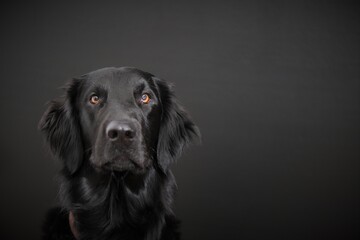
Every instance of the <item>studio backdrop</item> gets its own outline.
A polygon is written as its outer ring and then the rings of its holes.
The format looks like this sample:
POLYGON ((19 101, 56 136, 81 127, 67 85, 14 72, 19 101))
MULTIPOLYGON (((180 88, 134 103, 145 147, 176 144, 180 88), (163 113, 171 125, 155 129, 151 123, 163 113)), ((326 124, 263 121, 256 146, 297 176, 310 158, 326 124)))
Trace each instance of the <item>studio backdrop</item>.
POLYGON ((356 1, 145 1, 111 1, 57 2, 16 1, 9 3, 1 3, 0 12, 0 82, 0 239, 40 239, 42 222, 46 210, 57 203, 58 191, 56 175, 61 165, 51 157, 37 126, 48 101, 62 94, 61 86, 70 79, 99 68, 110 66, 134 66, 173 83, 178 100, 185 106, 202 133, 202 144, 189 148, 173 168, 178 187, 175 199, 175 212, 182 222, 181 231, 183 240, 257 239, 360 239, 359 177, 360 163, 360 4, 356 1))

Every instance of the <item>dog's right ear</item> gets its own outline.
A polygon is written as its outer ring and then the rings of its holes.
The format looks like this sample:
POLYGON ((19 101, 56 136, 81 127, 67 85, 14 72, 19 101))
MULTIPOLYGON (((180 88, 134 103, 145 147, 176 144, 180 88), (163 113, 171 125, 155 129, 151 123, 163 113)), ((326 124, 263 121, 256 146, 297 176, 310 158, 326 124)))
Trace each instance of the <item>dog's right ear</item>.
POLYGON ((69 85, 65 87, 66 91, 66 94, 64 98, 60 100, 55 100, 50 102, 48 107, 41 119, 39 124, 39 128, 45 136, 47 142, 50 146, 51 151, 55 156, 63 161, 66 169, 72 174, 78 170, 82 163, 84 153, 77 111, 75 107, 76 95, 80 86, 81 79, 73 79, 69 85))

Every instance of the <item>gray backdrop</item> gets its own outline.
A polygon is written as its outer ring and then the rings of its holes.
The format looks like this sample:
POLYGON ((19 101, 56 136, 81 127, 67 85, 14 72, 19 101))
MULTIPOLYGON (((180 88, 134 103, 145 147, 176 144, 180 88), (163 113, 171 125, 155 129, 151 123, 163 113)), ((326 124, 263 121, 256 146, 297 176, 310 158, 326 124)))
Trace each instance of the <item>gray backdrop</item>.
POLYGON ((106 66, 135 66, 174 83, 178 97, 187 108, 202 131, 203 145, 190 148, 174 168, 179 188, 175 206, 177 215, 182 219, 183 239, 359 239, 359 195, 360 116, 360 5, 354 1, 222 1, 159 2, 113 1, 74 3, 37 3, 28 0, 28 3, 1 3, 0 74, 0 145, 1 149, 0 170, 0 239, 39 239, 42 216, 48 208, 56 203, 57 185, 53 178, 59 166, 49 155, 37 130, 37 124, 44 110, 46 101, 62 94, 60 87, 70 78, 106 66))

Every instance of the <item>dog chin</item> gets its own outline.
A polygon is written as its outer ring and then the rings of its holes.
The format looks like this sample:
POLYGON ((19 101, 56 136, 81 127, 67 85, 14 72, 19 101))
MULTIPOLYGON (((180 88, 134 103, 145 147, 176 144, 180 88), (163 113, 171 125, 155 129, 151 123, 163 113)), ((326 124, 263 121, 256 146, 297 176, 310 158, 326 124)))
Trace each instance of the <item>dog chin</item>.
POLYGON ((93 162, 92 166, 99 172, 105 173, 108 172, 125 173, 130 172, 134 174, 142 174, 146 172, 148 168, 148 167, 136 165, 132 161, 129 160, 125 161, 110 161, 103 164, 94 164, 93 162))

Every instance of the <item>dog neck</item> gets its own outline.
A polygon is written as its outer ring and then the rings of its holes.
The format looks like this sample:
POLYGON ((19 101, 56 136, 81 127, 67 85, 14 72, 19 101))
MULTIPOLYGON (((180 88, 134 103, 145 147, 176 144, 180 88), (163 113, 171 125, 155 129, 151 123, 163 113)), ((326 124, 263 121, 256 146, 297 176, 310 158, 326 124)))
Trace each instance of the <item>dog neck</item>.
POLYGON ((157 173, 155 169, 151 169, 145 174, 141 175, 129 173, 125 175, 120 174, 108 175, 108 180, 104 179, 100 181, 101 176, 92 175, 88 176, 83 175, 77 178, 77 181, 69 181, 75 183, 72 187, 74 195, 68 196, 67 200, 74 199, 79 199, 75 196, 82 196, 81 202, 78 201, 70 203, 68 220, 72 234, 78 240, 82 236, 84 232, 94 235, 98 234, 110 234, 116 229, 121 229, 122 232, 133 232, 133 228, 139 228, 138 232, 148 228, 147 233, 153 235, 148 239, 159 239, 166 216, 172 214, 171 207, 172 191, 175 186, 169 186, 166 191, 162 192, 158 187, 161 185, 166 185, 174 181, 169 181, 170 177, 164 178, 157 173), (94 216, 98 219, 103 219, 102 226, 100 226, 94 216), (80 193, 85 190, 88 191, 86 196, 80 193), (99 196, 96 198, 92 198, 86 199, 87 196, 99 196), (96 189, 97 193, 90 193, 96 189), (145 197, 150 195, 156 198, 145 197), (104 184, 95 185, 102 182, 104 184), (147 213, 145 217, 144 212, 147 213))

